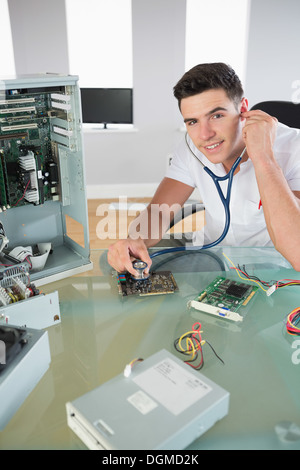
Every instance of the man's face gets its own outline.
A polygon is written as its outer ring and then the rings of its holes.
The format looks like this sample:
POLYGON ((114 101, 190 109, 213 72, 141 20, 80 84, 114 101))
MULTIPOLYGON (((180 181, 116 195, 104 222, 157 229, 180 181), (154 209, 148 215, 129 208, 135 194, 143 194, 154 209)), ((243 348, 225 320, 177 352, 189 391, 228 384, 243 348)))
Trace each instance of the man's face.
POLYGON ((206 91, 201 93, 181 100, 181 112, 185 122, 187 131, 195 146, 213 163, 222 163, 226 169, 230 169, 234 161, 238 157, 245 146, 242 136, 242 130, 243 124, 240 116, 240 112, 247 111, 248 107, 247 99, 243 98, 238 106, 229 98, 223 89, 215 89, 206 91))

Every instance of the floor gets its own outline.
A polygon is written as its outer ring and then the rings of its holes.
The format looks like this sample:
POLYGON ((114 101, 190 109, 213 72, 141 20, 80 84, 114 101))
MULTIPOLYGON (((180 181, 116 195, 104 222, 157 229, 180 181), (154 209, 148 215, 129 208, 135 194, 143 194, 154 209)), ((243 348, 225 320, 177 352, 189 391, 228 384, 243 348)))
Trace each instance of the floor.
MULTIPOLYGON (((95 249, 107 248, 118 239, 127 238, 128 228, 130 223, 149 202, 151 199, 139 198, 128 198, 125 203, 120 203, 119 199, 94 199, 88 200, 88 214, 89 226, 90 248, 95 249)), ((204 213, 203 211, 194 216, 190 216, 184 219, 184 222, 178 223, 169 232, 190 232, 195 230, 197 225, 198 231, 205 224, 204 213)), ((72 219, 67 218, 67 234, 78 243, 83 245, 83 231, 82 226, 72 219)))

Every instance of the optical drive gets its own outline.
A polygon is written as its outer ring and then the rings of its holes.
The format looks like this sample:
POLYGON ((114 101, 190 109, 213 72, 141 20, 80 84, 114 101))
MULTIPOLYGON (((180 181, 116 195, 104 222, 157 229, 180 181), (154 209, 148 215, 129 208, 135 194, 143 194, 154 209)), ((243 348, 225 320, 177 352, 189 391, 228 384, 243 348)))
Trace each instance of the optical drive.
POLYGON ((121 374, 71 402, 66 403, 67 419, 68 425, 90 450, 154 450, 159 449, 172 450, 185 448, 228 414, 229 406, 229 393, 209 379, 164 349, 143 361, 135 364, 129 377, 121 374))

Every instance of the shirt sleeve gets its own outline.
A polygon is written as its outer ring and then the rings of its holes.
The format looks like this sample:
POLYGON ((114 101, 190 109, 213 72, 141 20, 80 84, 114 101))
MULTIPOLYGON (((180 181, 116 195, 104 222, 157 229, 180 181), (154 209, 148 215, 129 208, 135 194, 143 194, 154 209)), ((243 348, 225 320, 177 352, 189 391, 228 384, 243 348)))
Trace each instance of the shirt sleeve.
POLYGON ((187 155, 186 146, 184 139, 179 145, 175 151, 172 158, 170 165, 167 170, 165 176, 169 178, 177 180, 192 187, 196 187, 196 183, 190 168, 190 159, 188 153, 187 155))
POLYGON ((279 124, 278 134, 278 143, 275 148, 275 156, 278 162, 281 167, 285 177, 289 186, 292 191, 300 191, 300 133, 299 129, 295 129, 279 124))
POLYGON ((300 164, 298 170, 298 175, 297 177, 295 176, 289 179, 288 180, 288 184, 291 190, 294 191, 300 191, 300 164))
POLYGON ((285 173, 288 184, 291 190, 296 191, 300 191, 300 136, 298 133, 297 139, 294 139, 291 146, 292 148, 291 156, 286 168, 286 173, 285 173))

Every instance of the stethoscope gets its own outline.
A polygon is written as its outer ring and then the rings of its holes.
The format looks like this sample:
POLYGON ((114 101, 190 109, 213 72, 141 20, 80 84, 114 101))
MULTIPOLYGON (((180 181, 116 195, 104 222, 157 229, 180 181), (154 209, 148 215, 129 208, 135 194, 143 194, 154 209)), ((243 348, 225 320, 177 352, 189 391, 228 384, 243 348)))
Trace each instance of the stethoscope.
POLYGON ((234 173, 242 158, 246 150, 246 146, 241 154, 236 160, 233 165, 230 171, 224 176, 218 176, 214 173, 206 166, 203 163, 199 158, 193 151, 190 146, 187 139, 187 132, 185 135, 185 141, 188 148, 191 153, 197 160, 201 164, 203 168, 212 179, 215 185, 224 208, 225 214, 225 222, 224 229, 222 233, 218 239, 213 242, 206 244, 202 246, 184 246, 169 248, 162 250, 157 251, 151 254, 150 257, 151 258, 167 253, 174 252, 192 250, 201 250, 208 249, 217 245, 224 239, 227 234, 229 229, 231 216, 230 215, 230 201, 233 177, 234 173), (226 196, 224 194, 219 183, 228 180, 226 196))

